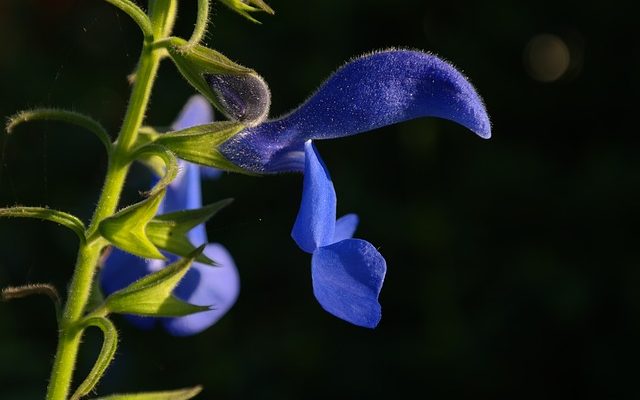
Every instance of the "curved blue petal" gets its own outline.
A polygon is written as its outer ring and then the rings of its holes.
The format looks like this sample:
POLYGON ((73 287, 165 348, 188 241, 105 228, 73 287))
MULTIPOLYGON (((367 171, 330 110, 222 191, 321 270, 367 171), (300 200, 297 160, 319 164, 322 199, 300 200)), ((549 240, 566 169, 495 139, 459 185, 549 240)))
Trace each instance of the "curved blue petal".
MULTIPOLYGON (((167 188, 165 196, 158 210, 158 214, 168 213, 188 209, 196 209, 202 207, 200 167, 194 164, 179 160, 180 170, 177 177, 171 182, 167 188)), ((205 224, 200 224, 192 229, 188 234, 188 237, 193 244, 198 246, 207 242, 205 224)))
POLYGON ((190 97, 182 109, 177 118, 172 125, 173 130, 179 130, 188 128, 194 126, 211 123, 213 120, 213 111, 211 106, 207 100, 201 95, 195 95, 190 97))
POLYGON ((228 159, 244 169, 260 173, 270 172, 301 171, 304 159, 300 154, 304 142, 311 139, 328 139, 352 135, 419 117, 439 117, 457 122, 484 138, 489 138, 491 134, 490 122, 482 100, 465 76, 448 63, 433 55, 417 51, 403 50, 388 50, 363 56, 346 64, 333 75, 300 107, 284 117, 247 129, 225 142, 219 149, 228 159))
POLYGON ((221 244, 208 244, 204 252, 207 256, 217 262, 219 266, 213 267, 196 263, 189 270, 174 292, 176 296, 192 304, 200 305, 213 306, 212 310, 189 315, 188 316, 163 320, 164 327, 171 335, 182 336, 193 335, 204 330, 218 321, 233 305, 238 297, 240 286, 239 275, 234 262, 227 250, 221 244))
POLYGON ((359 217, 355 214, 347 214, 343 216, 337 220, 335 226, 335 230, 333 238, 332 243, 335 243, 343 240, 352 238, 357 228, 359 221, 359 217))
POLYGON ((331 245, 317 249, 312 258, 312 282, 315 296, 323 308, 330 313, 355 325, 371 328, 376 327, 381 317, 381 309, 378 298, 386 272, 386 262, 380 253, 368 242, 358 239, 348 239, 331 245))
POLYGON ((305 164, 302 199, 299 211, 291 233, 293 239, 304 252, 313 253, 317 248, 332 243, 335 228, 336 208, 336 197, 335 190, 327 169, 311 140, 304 144, 305 152, 305 164))
MULTIPOLYGON (((99 275, 99 280, 102 291, 107 296, 118 290, 122 289, 135 281, 152 272, 151 268, 147 261, 141 258, 112 247, 111 253, 108 255, 99 275)), ((156 318, 143 317, 128 315, 125 317, 137 327, 141 329, 151 329, 156 323, 156 318)))

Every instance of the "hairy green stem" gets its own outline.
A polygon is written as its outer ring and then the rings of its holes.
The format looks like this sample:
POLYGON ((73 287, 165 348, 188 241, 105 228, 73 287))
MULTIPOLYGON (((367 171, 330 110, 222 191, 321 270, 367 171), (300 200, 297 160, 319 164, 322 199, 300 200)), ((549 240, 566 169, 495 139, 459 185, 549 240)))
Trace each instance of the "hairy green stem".
POLYGON ((98 227, 101 221, 115 213, 131 162, 131 152, 136 142, 139 130, 143 121, 161 58, 159 50, 155 50, 151 44, 154 40, 163 39, 171 31, 167 27, 175 16, 175 2, 171 0, 155 0, 151 20, 154 36, 150 41, 146 37, 135 76, 135 80, 129 103, 120 133, 111 155, 103 188, 90 225, 86 232, 86 243, 80 243, 75 269, 69 289, 67 300, 60 323, 58 345, 47 393, 46 400, 67 400, 69 393, 74 369, 83 331, 86 326, 82 324, 85 310, 90 295, 99 258, 107 243, 98 233, 98 227))

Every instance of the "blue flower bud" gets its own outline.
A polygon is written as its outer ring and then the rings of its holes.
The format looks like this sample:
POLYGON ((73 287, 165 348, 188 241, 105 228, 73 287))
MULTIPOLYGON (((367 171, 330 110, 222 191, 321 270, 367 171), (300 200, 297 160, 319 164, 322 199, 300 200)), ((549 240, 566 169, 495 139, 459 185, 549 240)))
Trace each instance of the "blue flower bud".
POLYGON ((236 75, 226 74, 206 74, 202 76, 215 94, 225 115, 232 119, 243 123, 248 126, 255 126, 264 120, 268 115, 270 104, 270 92, 266 83, 259 75, 251 74, 236 75))

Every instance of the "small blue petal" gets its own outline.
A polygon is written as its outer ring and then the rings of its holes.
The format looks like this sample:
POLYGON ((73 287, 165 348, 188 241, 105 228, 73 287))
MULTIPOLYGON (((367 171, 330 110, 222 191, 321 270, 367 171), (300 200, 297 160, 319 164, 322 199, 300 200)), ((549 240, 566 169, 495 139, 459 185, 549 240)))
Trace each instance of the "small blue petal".
POLYGON ((224 143, 220 149, 226 157, 240 167, 259 173, 293 171, 301 171, 303 158, 300 153, 304 142, 311 139, 328 139, 348 136, 419 117, 439 117, 457 122, 484 138, 489 138, 491 134, 490 122, 482 100, 465 76, 448 63, 433 55, 417 51, 399 50, 390 50, 364 56, 347 63, 332 76, 300 107, 284 117, 245 130, 224 143))
MULTIPOLYGON (((202 207, 201 187, 200 166, 180 160, 179 163, 180 170, 178 176, 171 182, 167 188, 165 196, 158 210, 158 214, 168 213, 188 209, 196 209, 202 207)), ((195 227, 188 233, 188 238, 196 247, 207 242, 205 225, 202 224, 195 227)))
MULTIPOLYGON (((100 286, 105 296, 124 288, 139 279, 152 272, 149 263, 143 259, 125 252, 113 247, 102 268, 99 277, 100 286)), ((152 318, 127 315, 126 318, 138 328, 147 330, 154 327, 156 320, 152 318)))
POLYGON ((326 167, 320 158, 315 147, 309 140, 304 146, 305 150, 305 167, 301 205, 291 234, 293 239, 304 252, 313 253, 317 248, 331 243, 334 235, 336 212, 336 196, 333 184, 326 167))
POLYGON ((378 298, 386 272, 386 263, 384 259, 374 246, 364 240, 356 239, 348 239, 331 245, 317 249, 312 258, 312 282, 315 296, 324 309, 337 317, 356 325, 371 328, 376 327, 381 317, 381 309, 378 298))
POLYGON ((201 95, 195 95, 190 97, 178 116, 176 120, 172 125, 173 130, 179 130, 188 128, 194 126, 211 123, 213 120, 213 111, 211 106, 207 100, 201 95))
POLYGON ((163 323, 167 331, 172 335, 181 336, 193 335, 204 330, 218 321, 233 305, 238 297, 240 286, 239 275, 234 262, 227 250, 221 244, 208 244, 204 252, 208 257, 216 261, 218 265, 213 267, 198 263, 194 263, 174 292, 177 297, 192 304, 207 306, 213 306, 212 310, 189 315, 184 317, 164 319, 163 323))
POLYGON ((357 228, 359 221, 359 217, 355 214, 346 214, 337 220, 335 226, 335 230, 333 239, 331 243, 335 243, 343 240, 352 238, 357 228))

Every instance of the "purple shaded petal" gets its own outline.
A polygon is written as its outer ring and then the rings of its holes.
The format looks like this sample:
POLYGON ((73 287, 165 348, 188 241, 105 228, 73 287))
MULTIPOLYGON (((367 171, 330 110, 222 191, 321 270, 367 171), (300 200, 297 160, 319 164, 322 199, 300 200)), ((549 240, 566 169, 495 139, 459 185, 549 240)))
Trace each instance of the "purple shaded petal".
POLYGON ((364 56, 347 63, 332 76, 300 107, 284 117, 247 129, 224 143, 220 149, 226 157, 240 167, 259 173, 269 172, 302 171, 302 158, 300 152, 304 142, 311 139, 328 139, 348 136, 419 117, 439 117, 457 122, 484 138, 489 138, 491 134, 490 122, 482 100, 465 76, 448 63, 433 55, 417 51, 401 50, 388 50, 364 56))
POLYGON ((315 147, 309 140, 305 145, 305 163, 302 198, 300 207, 291 235, 294 240, 302 250, 312 254, 318 247, 331 243, 334 235, 336 212, 336 196, 333 184, 326 167, 320 158, 315 147))
POLYGON ((163 323, 167 331, 172 335, 183 336, 191 335, 201 332, 215 323, 232 307, 238 297, 240 286, 239 275, 234 262, 227 250, 221 244, 208 244, 204 252, 206 255, 217 262, 219 266, 213 267, 196 263, 189 270, 174 292, 176 296, 190 303, 200 305, 213 306, 212 310, 177 318, 165 319, 163 323))
MULTIPOLYGON (((104 264, 100 273, 99 280, 101 288, 105 296, 107 296, 118 290, 122 289, 135 281, 152 272, 151 267, 146 260, 112 247, 112 249, 104 264)), ((156 322, 155 318, 126 315, 127 319, 138 328, 147 330, 153 328, 156 322)))
POLYGON ((335 243, 343 240, 352 238, 357 228, 359 221, 359 217, 355 214, 346 214, 337 220, 335 226, 335 230, 333 238, 332 243, 335 243))
POLYGON ((330 313, 355 325, 371 328, 376 327, 381 317, 381 309, 378 298, 386 272, 386 262, 380 253, 368 242, 358 239, 348 239, 325 247, 321 247, 313 253, 312 262, 312 276, 313 288, 315 296, 323 308, 330 313))
POLYGON ((211 123, 213 120, 213 111, 211 106, 207 100, 200 95, 191 96, 172 125, 173 130, 179 130, 188 128, 194 126, 211 123))

